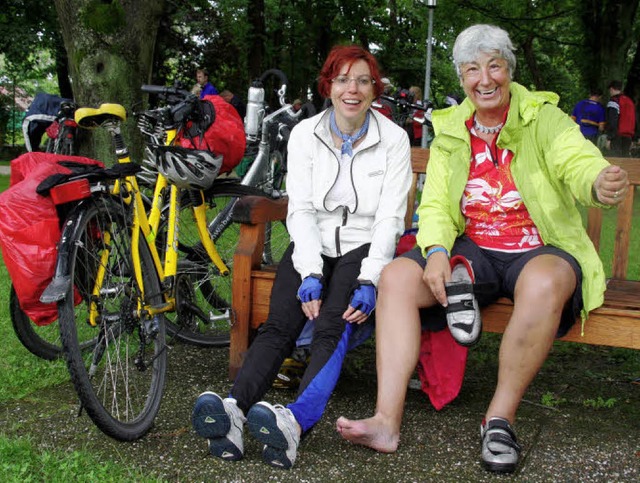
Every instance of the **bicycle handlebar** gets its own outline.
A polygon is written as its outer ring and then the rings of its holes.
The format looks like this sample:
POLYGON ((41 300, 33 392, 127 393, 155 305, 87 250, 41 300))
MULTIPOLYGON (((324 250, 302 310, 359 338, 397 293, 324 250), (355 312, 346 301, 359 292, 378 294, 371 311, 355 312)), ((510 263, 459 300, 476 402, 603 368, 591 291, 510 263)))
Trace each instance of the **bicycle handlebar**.
POLYGON ((180 124, 186 120, 193 111, 199 101, 199 96, 181 88, 152 85, 142 85, 141 90, 147 93, 156 94, 166 99, 170 105, 162 108, 152 110, 144 111, 144 113, 150 116, 159 118, 163 123, 165 128, 172 128, 180 124))
MULTIPOLYGON (((424 117, 417 117, 413 115, 410 116, 413 120, 421 124, 431 124, 431 114, 434 108, 433 103, 426 99, 423 104, 417 104, 409 102, 406 98, 398 98, 382 94, 379 98, 393 103, 394 104, 399 106, 405 113, 410 109, 420 110, 424 112, 424 117)), ((373 107, 382 107, 382 105, 374 101, 373 107)))
POLYGON ((403 98, 398 98, 382 94, 380 98, 391 102, 397 105, 405 107, 409 107, 420 110, 426 112, 431 112, 433 109, 433 103, 425 99, 424 104, 420 104, 412 103, 407 100, 403 98))
POLYGON ((192 95, 189 91, 180 88, 174 87, 151 85, 142 85, 141 90, 146 93, 155 94, 167 97, 170 96, 176 96, 186 98, 192 95))
POLYGON ((278 69, 273 68, 266 71, 262 74, 259 80, 260 84, 264 84, 265 80, 270 76, 275 76, 280 80, 281 86, 277 93, 279 101, 280 107, 285 106, 286 103, 285 98, 286 91, 288 83, 288 79, 285 73, 278 69))

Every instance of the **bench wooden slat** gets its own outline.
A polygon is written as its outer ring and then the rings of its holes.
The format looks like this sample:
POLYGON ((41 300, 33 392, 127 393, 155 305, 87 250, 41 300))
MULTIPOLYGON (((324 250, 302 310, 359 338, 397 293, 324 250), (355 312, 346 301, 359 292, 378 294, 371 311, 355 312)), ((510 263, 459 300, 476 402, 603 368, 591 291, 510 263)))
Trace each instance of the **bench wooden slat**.
POLYGON ((413 177, 408 197, 407 204, 408 209, 405 215, 405 229, 408 229, 412 226, 414 210, 417 193, 418 179, 419 175, 426 172, 426 167, 429 157, 429 150, 415 147, 411 148, 411 157, 413 177))
MULTIPOLYGON (((564 337, 559 340, 565 341, 636 349, 640 349, 640 322, 638 310, 609 310, 604 306, 592 312, 585 326, 584 335, 581 334, 582 326, 579 320, 564 337)), ((510 300, 502 299, 482 310, 483 332, 503 333, 507 326, 513 306, 510 300)))
MULTIPOLYGON (((272 284, 275 277, 274 267, 261 267, 262 249, 264 242, 264 224, 269 221, 286 219, 287 199, 275 201, 257 197, 246 197, 241 200, 234 211, 234 219, 241 222, 239 245, 234 255, 233 293, 233 310, 235 318, 231 331, 229 376, 233 379, 242 364, 243 357, 253 333, 267 318, 272 284)), ((592 312, 585 326, 584 335, 581 334, 582 324, 578 321, 568 334, 560 340, 592 344, 640 349, 640 281, 627 280, 630 256, 629 252, 635 189, 631 190, 617 209, 617 218, 612 265, 612 278, 608 283, 603 306, 592 312)), ((483 309, 483 331, 504 333, 514 305, 509 299, 501 299, 496 303, 483 309)), ((421 148, 411 148, 413 177, 412 186, 408 198, 408 212, 405 218, 405 228, 411 227, 417 191, 418 177, 425 172, 429 157, 429 151, 421 148)), ((602 233, 603 213, 602 209, 590 208, 587 217, 587 232, 598 252, 602 244, 601 238, 613 234, 602 233)), ((635 187, 640 186, 640 159, 620 158, 607 158, 611 163, 623 167, 629 174, 630 183, 635 187)), ((634 263, 638 263, 638 256, 634 252, 634 263)))

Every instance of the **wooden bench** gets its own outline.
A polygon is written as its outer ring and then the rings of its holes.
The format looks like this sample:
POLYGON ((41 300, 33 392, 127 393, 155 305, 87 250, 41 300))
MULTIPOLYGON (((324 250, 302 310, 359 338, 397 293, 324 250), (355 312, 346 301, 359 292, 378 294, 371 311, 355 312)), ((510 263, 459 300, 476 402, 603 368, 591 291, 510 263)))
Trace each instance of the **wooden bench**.
MULTIPOLYGON (((229 375, 233 379, 242 364, 244 355, 257 328, 265 321, 268 314, 271 287, 275 276, 275 266, 261 266, 265 222, 286 219, 287 199, 274 201, 253 197, 247 197, 239 202, 234 212, 235 220, 241 222, 239 243, 235 253, 232 287, 233 308, 235 319, 231 332, 230 360, 229 375)), ((587 231, 596 248, 601 247, 601 237, 611 236, 615 239, 613 256, 612 275, 608 282, 604 305, 592 312, 585 326, 584 334, 581 334, 581 323, 576 323, 567 335, 560 340, 568 341, 640 349, 640 281, 627 279, 627 274, 635 189, 631 189, 617 209, 617 225, 614 233, 602 233, 602 210, 595 208, 589 209, 587 231)), ((483 309, 483 331, 502 333, 507 325, 512 309, 512 302, 505 298, 483 309)), ((405 219, 406 228, 411 225, 419 175, 425 171, 430 151, 420 148, 412 148, 413 181, 408 202, 408 210, 405 219)), ((636 188, 640 183, 640 159, 620 158, 609 158, 610 163, 622 166, 628 172, 631 183, 636 188)), ((639 256, 634 253, 633 263, 638 264, 639 256)))

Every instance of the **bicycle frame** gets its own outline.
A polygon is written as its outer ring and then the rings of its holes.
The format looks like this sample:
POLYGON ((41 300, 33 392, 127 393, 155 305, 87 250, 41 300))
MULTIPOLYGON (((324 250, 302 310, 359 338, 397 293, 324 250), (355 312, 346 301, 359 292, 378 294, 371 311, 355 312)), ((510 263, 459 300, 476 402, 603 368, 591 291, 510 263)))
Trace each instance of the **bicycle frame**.
MULTIPOLYGON (((144 237, 149 247, 160 281, 166 291, 164 295, 165 303, 160 306, 139 306, 138 310, 152 317, 161 313, 175 311, 176 305, 174 286, 178 263, 178 252, 177 243, 181 188, 170 184, 162 174, 158 173, 153 195, 151 209, 148 215, 135 175, 126 177, 123 182, 117 180, 112 191, 113 195, 123 195, 125 202, 133 203, 133 222, 131 234, 132 261, 135 277, 144 299, 145 290, 139 253, 140 236, 144 237), (161 218, 164 194, 169 186, 169 208, 167 242, 164 251, 164 265, 155 243, 161 218)), ((199 191, 201 203, 192 208, 200 239, 209 257, 223 276, 228 276, 229 270, 219 255, 214 243, 209 234, 206 224, 206 209, 203 192, 199 191)), ((106 262, 109 256, 110 240, 108 232, 104 238, 105 246, 93 289, 89 312, 89 324, 95 327, 98 323, 98 302, 107 267, 106 262)), ((117 147, 116 152, 118 163, 130 163, 131 159, 122 139, 119 120, 112 119, 101 124, 111 134, 117 147)), ((172 142, 176 134, 175 130, 167 131, 167 145, 172 142)))
POLYGON ((291 120, 295 120, 300 116, 300 112, 294 113, 291 105, 287 104, 274 112, 266 116, 262 121, 262 133, 258 153, 251 166, 241 181, 241 184, 248 186, 255 186, 262 181, 261 177, 266 178, 269 174, 265 167, 269 161, 270 149, 269 131, 272 122, 280 116, 286 113, 291 120))

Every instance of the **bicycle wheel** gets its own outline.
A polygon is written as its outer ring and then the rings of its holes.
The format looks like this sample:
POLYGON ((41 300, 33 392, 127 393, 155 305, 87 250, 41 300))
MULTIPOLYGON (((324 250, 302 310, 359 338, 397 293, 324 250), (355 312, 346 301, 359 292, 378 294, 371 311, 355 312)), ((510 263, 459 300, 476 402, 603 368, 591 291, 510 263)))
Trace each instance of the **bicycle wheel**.
POLYGON ((74 287, 59 304, 59 319, 63 348, 72 380, 83 407, 100 430, 117 440, 130 441, 140 438, 150 429, 159 409, 165 382, 167 363, 164 316, 144 317, 139 309, 146 304, 159 305, 163 301, 159 280, 146 242, 141 237, 139 250, 146 300, 142 300, 141 290, 135 279, 131 257, 130 213, 113 198, 104 196, 95 198, 70 221, 77 227, 68 245, 70 272, 74 287), (90 326, 98 340, 92 351, 83 353, 79 345, 80 333, 90 326), (88 323, 92 301, 97 308, 96 327, 91 327, 88 323), (98 296, 92 295, 101 266, 105 269, 98 296))
POLYGON ((62 348, 60 340, 60 334, 58 326, 55 322, 45 326, 36 326, 21 308, 13 285, 11 285, 9 299, 9 309, 12 325, 16 335, 25 348, 35 355, 46 360, 54 360, 62 355, 62 348))
MULTIPOLYGON (((13 328, 16 335, 25 348, 35 355, 46 360, 55 360, 63 355, 62 345, 60 337, 60 332, 57 320, 45 326, 39 326, 34 323, 21 308, 13 284, 10 289, 9 306, 10 316, 13 328)), ((96 339, 92 331, 87 328, 82 331, 79 335, 79 343, 80 349, 84 351, 92 347, 95 343, 96 339)))
MULTIPOLYGON (((233 259, 239 236, 239 224, 233 221, 231 217, 234 205, 240 197, 249 195, 266 197, 266 194, 258 189, 227 182, 219 182, 205 194, 207 205, 207 217, 209 232, 223 261, 230 271, 227 276, 222 276, 203 249, 191 211, 192 201, 186 199, 182 201, 181 208, 178 240, 179 253, 178 272, 176 283, 176 294, 177 310, 175 314, 168 314, 167 332, 184 342, 200 346, 219 347, 228 347, 230 336, 230 328, 233 323, 231 292, 233 269, 233 259)), ((268 244, 271 257, 281 257, 289 242, 288 233, 283 223, 279 222, 268 230, 268 244)))

